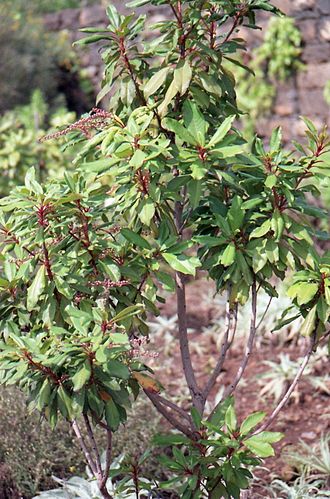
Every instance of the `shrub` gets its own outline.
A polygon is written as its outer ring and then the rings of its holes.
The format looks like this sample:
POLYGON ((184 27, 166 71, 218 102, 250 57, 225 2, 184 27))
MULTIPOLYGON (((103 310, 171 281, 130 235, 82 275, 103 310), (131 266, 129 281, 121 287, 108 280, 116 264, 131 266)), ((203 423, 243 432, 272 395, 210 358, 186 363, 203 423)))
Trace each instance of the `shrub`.
MULTIPOLYGON (((273 445, 283 436, 268 429, 294 390, 315 348, 327 339, 326 327, 330 312, 330 257, 316 252, 312 217, 325 215, 307 203, 306 195, 317 192, 317 185, 330 171, 321 159, 330 146, 326 132, 319 132, 307 118, 307 146, 297 145, 293 154, 282 149, 280 128, 273 131, 268 149, 257 137, 250 148, 233 124, 238 114, 234 82, 222 63, 245 45, 234 35, 241 24, 255 25, 255 12, 261 9, 278 12, 269 2, 259 0, 201 3, 197 1, 171 3, 172 18, 156 24, 152 40, 136 43, 144 27, 144 17, 122 16, 111 5, 107 10, 109 25, 106 29, 87 28, 82 44, 104 41, 105 80, 98 100, 111 93, 110 110, 93 109, 91 113, 45 140, 69 135, 71 142, 82 146, 75 162, 76 172, 66 173, 63 179, 40 184, 33 168, 28 171, 24 184, 1 201, 0 221, 3 232, 0 324, 3 337, 1 345, 1 383, 16 384, 27 393, 30 407, 39 410, 55 429, 60 416, 69 421, 103 497, 112 497, 106 486, 110 470, 113 433, 125 422, 130 406, 141 390, 178 433, 158 438, 157 443, 171 444, 173 456, 162 455, 162 462, 174 478, 161 485, 169 490, 175 485, 182 498, 216 497, 237 498, 249 486, 250 468, 274 453, 273 445), (252 353, 258 325, 256 321, 259 290, 275 298, 277 281, 293 277, 289 292, 292 306, 282 314, 281 326, 302 316, 301 335, 306 337, 306 352, 295 378, 270 416, 258 411, 239 422, 235 412, 233 394, 242 377, 252 353), (193 279, 201 268, 226 297, 226 328, 215 368, 204 387, 197 381, 188 343, 185 288, 187 278, 193 279), (146 348, 148 333, 147 314, 158 315, 162 288, 177 294, 178 334, 185 385, 191 394, 189 407, 181 407, 159 393, 163 390, 146 361, 153 353, 146 348), (240 365, 219 402, 213 403, 211 396, 235 337, 237 310, 250 300, 251 310, 249 334, 240 365), (103 428, 107 441, 104 466, 95 436, 95 427, 103 428)), ((137 0, 133 6, 143 5, 149 0, 137 0)))

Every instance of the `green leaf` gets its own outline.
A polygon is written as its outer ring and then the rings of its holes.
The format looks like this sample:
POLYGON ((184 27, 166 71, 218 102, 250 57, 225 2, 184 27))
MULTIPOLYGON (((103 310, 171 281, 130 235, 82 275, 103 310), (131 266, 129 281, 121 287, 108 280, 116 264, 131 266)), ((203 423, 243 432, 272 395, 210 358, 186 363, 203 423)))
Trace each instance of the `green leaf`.
POLYGON ((60 385, 57 392, 58 396, 58 402, 59 408, 64 418, 71 419, 72 413, 72 404, 70 396, 68 394, 62 385, 60 385))
POLYGON ((123 364, 117 360, 109 360, 104 367, 109 375, 113 377, 121 379, 128 380, 130 376, 130 372, 127 366, 123 364))
POLYGON ((259 238, 263 236, 269 232, 271 228, 271 220, 266 220, 261 226, 254 229, 250 235, 250 239, 255 238, 259 238))
POLYGON ((210 421, 212 424, 220 427, 224 425, 225 415, 229 407, 233 405, 234 401, 232 396, 228 397, 223 401, 219 403, 218 404, 213 411, 211 415, 210 421))
POLYGON ((138 216, 142 223, 148 226, 149 226, 152 219, 155 213, 155 206, 153 202, 150 198, 146 198, 141 204, 138 212, 138 216))
POLYGON ((81 163, 80 165, 80 169, 87 169, 92 172, 99 173, 100 173, 107 170, 112 166, 119 162, 119 158, 106 158, 98 160, 91 162, 81 163))
POLYGON ((235 430, 237 426, 237 419, 234 407, 233 405, 230 405, 227 410, 225 416, 225 423, 229 431, 231 431, 231 432, 235 430))
POLYGON ((312 300, 318 291, 319 287, 318 283, 311 283, 299 282, 290 287, 287 293, 290 298, 298 297, 297 298, 298 305, 302 305, 307 303, 312 300))
POLYGON ((102 40, 111 40, 111 37, 108 36, 104 34, 98 34, 100 35, 95 34, 95 35, 88 36, 74 42, 73 45, 74 46, 88 45, 89 44, 95 43, 102 40))
POLYGON ((46 279, 45 266, 41 265, 31 285, 27 291, 27 308, 30 312, 36 305, 45 288, 46 284, 46 279))
POLYGON ((270 150, 274 152, 276 152, 280 149, 282 138, 282 131, 281 127, 278 127, 274 129, 271 135, 270 144, 270 150))
POLYGON ((300 334, 303 336, 308 337, 312 335, 315 329, 316 323, 316 319, 317 305, 314 305, 314 306, 309 312, 305 318, 300 330, 300 334))
POLYGON ((226 248, 220 258, 220 262, 223 266, 227 267, 231 265, 235 260, 236 250, 235 245, 234 243, 230 243, 226 248))
POLYGON ((150 250, 152 248, 148 242, 148 241, 138 234, 127 228, 123 228, 122 230, 121 228, 121 233, 125 238, 128 241, 141 248, 150 250))
POLYGON ((202 419, 200 414, 195 407, 192 407, 191 412, 191 416, 194 423, 196 429, 199 430, 201 427, 202 423, 202 419))
POLYGON ((86 360, 80 369, 75 374, 72 378, 73 387, 75 392, 79 390, 87 383, 90 378, 91 374, 91 366, 89 360, 86 360))
POLYGON ((179 256, 168 253, 162 253, 163 257, 170 266, 175 270, 184 274, 191 275, 195 276, 196 270, 201 264, 197 257, 189 257, 185 255, 179 255, 179 256))
POLYGON ((270 189, 271 189, 276 185, 277 181, 277 176, 273 174, 271 174, 267 176, 265 182, 265 186, 270 189))
POLYGON ((233 122, 235 118, 235 116, 229 116, 229 117, 225 119, 213 136, 209 142, 206 147, 209 148, 207 149, 212 148, 216 145, 221 141, 223 140, 230 130, 233 122))
POLYGON ((270 457, 275 455, 274 449, 272 447, 269 443, 267 443, 257 440, 254 436, 249 439, 244 441, 244 443, 248 448, 251 452, 259 457, 264 458, 270 457))
POLYGON ((144 93, 145 99, 147 99, 152 95, 157 92, 158 89, 162 86, 165 81, 167 76, 172 68, 169 66, 166 67, 161 69, 151 77, 144 87, 143 91, 144 93))
POLYGON ((120 422, 120 418, 118 410, 116 405, 112 399, 112 398, 106 402, 105 407, 105 416, 108 426, 112 429, 110 430, 115 431, 118 429, 120 422))
POLYGON ((247 434, 265 418, 266 414, 265 412, 257 412, 248 416, 242 423, 240 429, 240 434, 244 436, 245 435, 247 434))
POLYGON ((177 67, 174 72, 174 82, 181 96, 185 94, 189 87, 192 76, 192 70, 190 66, 188 58, 187 57, 184 61, 180 61, 177 66, 177 67))
POLYGON ((40 389, 38 396, 38 401, 36 407, 41 412, 45 405, 47 405, 50 399, 51 391, 51 385, 47 377, 45 379, 40 389))
POLYGON ((205 136, 207 132, 208 128, 208 123, 204 118, 197 105, 193 102, 189 101, 185 101, 183 107, 183 112, 184 124, 189 133, 193 136, 198 145, 205 146, 205 136))
POLYGON ((275 443, 279 441, 284 437, 283 433, 277 432, 264 431, 259 433, 252 438, 254 438, 260 441, 270 443, 275 443))
POLYGON ((230 146, 218 147, 217 149, 213 149, 211 152, 213 156, 219 156, 219 154, 221 158, 230 158, 237 155, 237 154, 241 154, 243 152, 242 145, 228 145, 230 146))
POLYGON ((197 145, 197 141, 189 131, 179 122, 171 118, 165 118, 162 122, 162 126, 166 129, 173 132, 180 139, 188 144, 193 145, 197 145))
POLYGON ((194 179, 189 182, 188 186, 188 190, 189 198, 192 208, 195 209, 199 204, 201 198, 202 192, 202 184, 201 180, 196 180, 194 179))
POLYGON ((124 345, 128 345, 129 343, 129 339, 127 334, 125 333, 110 333, 109 336, 110 339, 113 344, 124 345))
MULTIPOLYGON (((139 305, 132 305, 128 307, 127 307, 114 316, 111 320, 111 322, 116 323, 139 313, 143 310, 143 306, 141 304, 139 305)), ((122 335, 120 336, 126 336, 124 335, 120 334, 122 335)), ((114 334, 113 332, 112 337, 114 334)))
POLYGON ((171 434, 167 434, 163 435, 161 434, 157 434, 152 438, 152 442, 156 445, 163 446, 175 445, 179 445, 190 444, 191 442, 192 441, 185 436, 180 434, 174 433, 169 433, 171 434))
POLYGON ((264 458, 269 457, 275 455, 274 450, 270 444, 275 443, 279 441, 283 438, 283 434, 278 432, 271 432, 265 431, 244 440, 244 444, 255 454, 260 457, 264 458))

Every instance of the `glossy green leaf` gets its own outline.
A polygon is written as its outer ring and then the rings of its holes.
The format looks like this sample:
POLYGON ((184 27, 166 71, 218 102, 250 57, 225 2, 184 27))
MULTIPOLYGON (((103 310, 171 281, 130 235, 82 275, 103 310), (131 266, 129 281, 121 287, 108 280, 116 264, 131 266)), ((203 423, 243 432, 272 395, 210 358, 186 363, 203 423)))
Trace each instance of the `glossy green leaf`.
POLYGON ((242 435, 246 435, 256 426, 265 418, 266 414, 265 412, 257 412, 248 416, 242 423, 240 427, 240 434, 242 435))
POLYGON ((40 297, 45 289, 46 285, 46 273, 45 266, 41 265, 38 270, 35 276, 33 281, 27 291, 27 309, 30 311, 35 307, 38 302, 40 297))
POLYGON ((163 257, 170 266, 175 270, 184 274, 195 275, 197 268, 201 266, 200 262, 197 258, 193 257, 189 257, 185 255, 180 255, 178 256, 173 254, 167 253, 162 253, 163 257))
POLYGON ((91 365, 89 360, 86 360, 81 367, 75 374, 72 378, 73 388, 74 386, 74 391, 78 391, 89 381, 91 374, 91 365))

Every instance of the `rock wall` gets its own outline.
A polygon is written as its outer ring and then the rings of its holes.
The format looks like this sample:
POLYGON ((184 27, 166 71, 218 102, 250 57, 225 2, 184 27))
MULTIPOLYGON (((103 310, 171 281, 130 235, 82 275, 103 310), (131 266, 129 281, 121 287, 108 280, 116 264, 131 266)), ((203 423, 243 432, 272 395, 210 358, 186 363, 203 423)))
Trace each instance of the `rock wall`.
MULTIPOLYGON (((280 124, 283 128, 286 139, 296 138, 303 133, 304 126, 298 116, 307 116, 320 126, 326 122, 330 127, 330 106, 324 101, 323 90, 326 83, 330 78, 330 0, 273 0, 287 15, 295 17, 297 25, 302 33, 303 45, 302 60, 307 67, 283 84, 278 84, 277 95, 271 115, 260 122, 259 127, 259 133, 267 136, 272 128, 280 124)), ((107 24, 104 6, 93 6, 76 10, 68 9, 61 12, 45 16, 45 26, 50 31, 56 31, 67 30, 72 41, 80 38, 79 28, 89 26, 103 26, 107 24)), ((100 55, 96 46, 81 51, 81 62, 96 87, 99 83, 103 72, 103 67, 100 55)), ((164 8, 145 8, 139 10, 147 15, 148 22, 152 23, 162 18, 164 12, 164 8)), ((250 42, 254 44, 260 42, 262 34, 254 31, 250 42)), ((260 19, 260 23, 264 28, 267 23, 267 17, 260 19)), ((123 4, 116 0, 119 10, 124 11, 123 4)))

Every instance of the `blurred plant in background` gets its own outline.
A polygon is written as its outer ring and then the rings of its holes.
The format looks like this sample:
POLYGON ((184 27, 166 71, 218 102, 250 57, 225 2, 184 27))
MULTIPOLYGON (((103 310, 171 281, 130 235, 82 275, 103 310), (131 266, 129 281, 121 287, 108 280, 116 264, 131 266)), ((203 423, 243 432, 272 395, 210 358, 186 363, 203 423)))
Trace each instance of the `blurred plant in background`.
MULTIPOLYGON (((41 1, 25 2, 25 0, 10 1, 2 0, 0 7, 0 114, 14 107, 28 103, 34 90, 40 89, 46 100, 53 110, 67 103, 79 113, 87 111, 91 107, 93 100, 93 91, 88 83, 88 79, 79 66, 79 59, 73 51, 67 32, 51 33, 45 30, 42 17, 43 7, 47 5, 52 10, 56 10, 56 2, 41 1), (73 98, 65 99, 65 85, 81 88, 79 94, 74 103, 69 102, 73 98), (70 78, 66 78, 69 72, 70 78), (83 94, 87 89, 87 95, 83 94)), ((68 5, 68 2, 60 0, 58 6, 68 5)))
POLYGON ((46 176, 55 177, 60 175, 69 168, 74 152, 67 150, 61 151, 61 142, 53 142, 41 143, 37 140, 48 132, 73 122, 75 118, 75 113, 70 112, 64 107, 59 108, 54 114, 49 115, 49 109, 40 91, 36 90, 33 94, 30 104, 15 108, 15 110, 6 112, 0 119, 0 197, 8 194, 13 187, 23 182, 26 172, 31 166, 35 167, 40 179, 46 176))
POLYGON ((255 132, 257 120, 269 114, 276 96, 276 83, 285 81, 290 78, 298 71, 302 70, 304 66, 300 59, 302 38, 299 30, 295 25, 295 19, 288 17, 279 17, 270 19, 268 24, 263 42, 259 47, 252 49, 249 58, 249 67, 252 71, 247 74, 244 68, 237 65, 228 64, 237 81, 237 97, 241 110, 246 114, 242 117, 244 131, 252 137, 255 132))
POLYGON ((320 441, 311 447, 310 443, 307 443, 301 440, 297 449, 288 451, 287 456, 288 460, 296 467, 301 474, 307 474, 311 475, 316 479, 324 481, 328 488, 330 486, 330 432, 321 436, 320 441))

